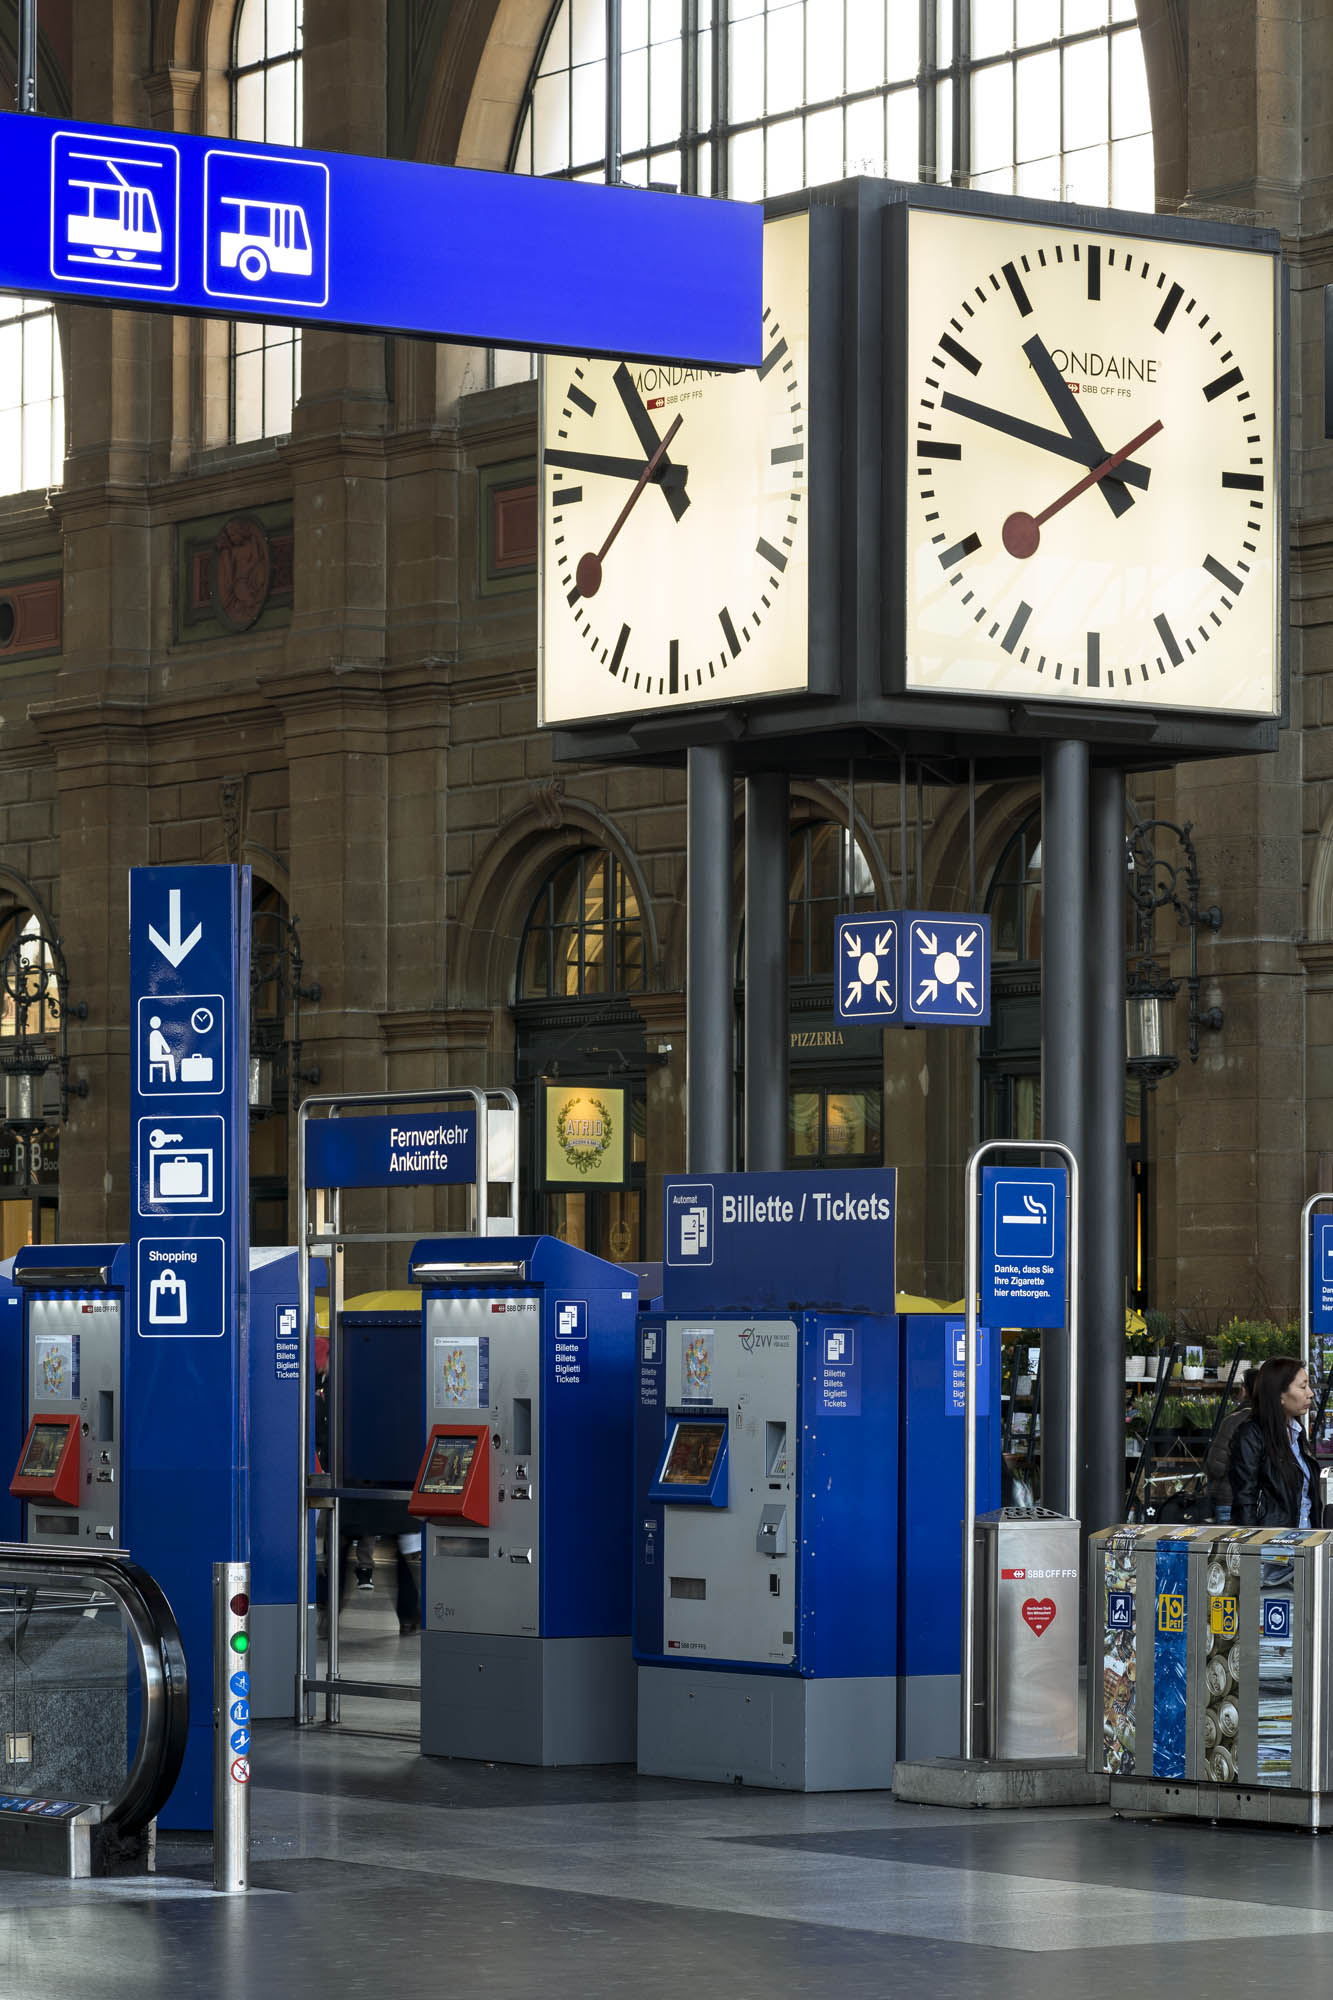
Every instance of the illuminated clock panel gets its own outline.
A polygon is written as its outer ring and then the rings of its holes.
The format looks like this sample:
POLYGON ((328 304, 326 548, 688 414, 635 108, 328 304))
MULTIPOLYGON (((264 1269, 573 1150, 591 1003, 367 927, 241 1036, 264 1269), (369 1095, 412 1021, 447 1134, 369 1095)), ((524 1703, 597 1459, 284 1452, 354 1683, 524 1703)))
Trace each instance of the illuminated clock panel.
POLYGON ((919 210, 910 214, 908 264, 906 684, 909 688, 1268 716, 1279 707, 1279 495, 1276 423, 1276 315, 1273 259, 1253 252, 919 210))
POLYGON ((800 214, 765 225, 763 363, 756 369, 726 374, 672 363, 549 359, 545 366, 542 405, 542 539, 540 720, 549 725, 799 692, 808 687, 809 222, 800 214))

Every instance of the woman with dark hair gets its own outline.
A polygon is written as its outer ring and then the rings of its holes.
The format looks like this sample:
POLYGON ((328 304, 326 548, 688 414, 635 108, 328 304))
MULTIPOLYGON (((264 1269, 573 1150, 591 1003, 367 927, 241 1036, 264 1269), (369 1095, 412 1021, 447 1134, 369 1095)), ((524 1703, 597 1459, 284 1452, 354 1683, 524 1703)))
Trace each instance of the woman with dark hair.
POLYGON ((1309 1528, 1321 1512, 1319 1469, 1302 1423, 1314 1400, 1306 1369, 1298 1357, 1270 1357, 1257 1373, 1249 1420, 1238 1425, 1231 1448, 1232 1525, 1309 1528))

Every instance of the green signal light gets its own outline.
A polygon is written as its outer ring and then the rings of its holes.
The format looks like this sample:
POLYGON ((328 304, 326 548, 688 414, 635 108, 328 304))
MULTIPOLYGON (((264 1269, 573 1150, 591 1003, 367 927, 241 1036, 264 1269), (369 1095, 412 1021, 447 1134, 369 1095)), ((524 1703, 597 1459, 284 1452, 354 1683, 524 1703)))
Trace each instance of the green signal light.
POLYGON ((249 1635, 243 1631, 238 1631, 232 1635, 230 1643, 232 1650, 239 1654, 247 1653, 249 1646, 249 1635))

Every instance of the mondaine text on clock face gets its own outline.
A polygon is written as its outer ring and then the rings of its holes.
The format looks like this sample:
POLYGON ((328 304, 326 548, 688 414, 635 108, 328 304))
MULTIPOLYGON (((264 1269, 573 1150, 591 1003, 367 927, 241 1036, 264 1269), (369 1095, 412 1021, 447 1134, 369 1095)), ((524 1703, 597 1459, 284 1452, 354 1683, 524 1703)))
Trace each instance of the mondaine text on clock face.
POLYGON ((913 688, 1269 715, 1278 705, 1275 283, 1273 259, 1244 250, 919 210, 909 223, 906 684, 913 688))

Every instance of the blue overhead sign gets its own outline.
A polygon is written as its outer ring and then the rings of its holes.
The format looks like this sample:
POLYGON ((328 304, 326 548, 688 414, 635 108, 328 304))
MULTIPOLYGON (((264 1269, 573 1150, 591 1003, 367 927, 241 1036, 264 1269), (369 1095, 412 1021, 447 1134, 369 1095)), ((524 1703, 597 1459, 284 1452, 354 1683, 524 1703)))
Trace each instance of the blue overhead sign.
POLYGON ((236 1345, 248 1236, 248 872, 225 866, 133 869, 130 876, 132 1254, 134 1331, 139 1339, 208 1339, 236 1345))
POLYGON ((1311 1218, 1311 1331, 1320 1334, 1333 1332, 1333 1214, 1317 1214, 1311 1218))
POLYGON ((758 205, 533 177, 79 124, 8 112, 0 115, 0 184, 22 194, 9 202, 0 244, 0 291, 193 313, 419 334, 440 339, 721 366, 757 365, 761 358, 762 213, 758 205))
POLYGON ((1068 1261, 1067 1230, 1067 1174, 1064 1168, 1038 1170, 982 1167, 981 1316, 989 1326, 1062 1327, 1067 1324, 1066 1294, 1068 1261))
POLYGON ((472 1183, 477 1179, 477 1137, 475 1109, 463 1108, 416 1113, 308 1120, 305 1128, 306 1186, 319 1188, 390 1187, 401 1185, 472 1183))
POLYGON ((833 1305, 842 1311, 894 1312, 896 1169, 867 1169, 824 1173, 795 1172, 689 1176, 665 1184, 663 1300, 667 1312, 833 1305))

